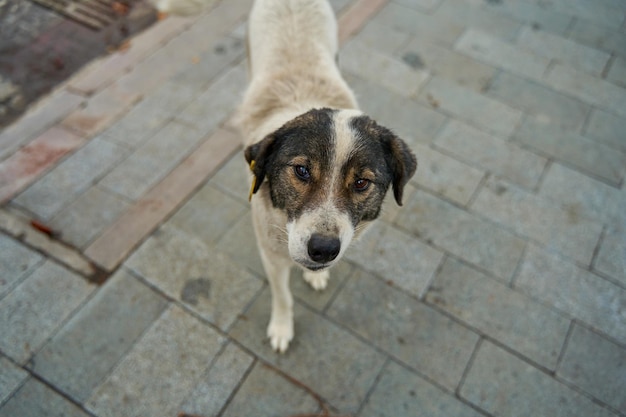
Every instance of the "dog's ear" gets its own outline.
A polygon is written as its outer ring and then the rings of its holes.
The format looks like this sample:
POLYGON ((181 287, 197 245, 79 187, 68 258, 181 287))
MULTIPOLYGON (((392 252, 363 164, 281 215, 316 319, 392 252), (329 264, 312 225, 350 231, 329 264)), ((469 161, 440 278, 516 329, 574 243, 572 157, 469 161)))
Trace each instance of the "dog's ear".
POLYGON ((376 126, 386 154, 386 161, 392 172, 392 184, 394 197, 398 205, 402 207, 402 201, 404 188, 408 181, 414 174, 417 168, 417 160, 414 154, 403 140, 399 138, 389 130, 380 126, 376 126))
POLYGON ((251 191, 251 195, 257 192, 264 180, 268 163, 271 155, 274 150, 276 143, 276 137, 274 134, 270 134, 261 141, 247 147, 244 152, 245 158, 249 165, 251 170, 255 177, 251 191))

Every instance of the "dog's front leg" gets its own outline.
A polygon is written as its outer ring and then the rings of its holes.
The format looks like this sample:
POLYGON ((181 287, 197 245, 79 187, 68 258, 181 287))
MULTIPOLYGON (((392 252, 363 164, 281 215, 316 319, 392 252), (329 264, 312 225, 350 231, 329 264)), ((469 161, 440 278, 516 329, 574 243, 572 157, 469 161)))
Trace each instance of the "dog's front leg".
POLYGON ((291 262, 283 259, 275 257, 271 259, 261 250, 261 257, 267 277, 269 281, 272 297, 272 305, 271 316, 267 331, 268 336, 273 350, 283 353, 287 350, 288 346, 294 335, 293 310, 293 299, 289 287, 289 279, 291 262))

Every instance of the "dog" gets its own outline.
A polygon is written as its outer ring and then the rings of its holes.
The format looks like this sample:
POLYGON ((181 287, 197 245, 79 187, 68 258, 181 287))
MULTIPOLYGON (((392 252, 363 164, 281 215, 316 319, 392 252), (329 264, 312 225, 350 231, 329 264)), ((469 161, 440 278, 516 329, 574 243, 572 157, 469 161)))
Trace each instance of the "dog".
POLYGON ((294 337, 293 300, 289 287, 290 270, 295 264, 303 269, 303 278, 316 290, 325 289, 329 278, 329 269, 339 261, 353 239, 357 238, 379 215, 386 192, 391 186, 397 204, 402 205, 403 189, 418 167, 416 157, 403 140, 359 111, 354 95, 340 74, 336 61, 338 49, 337 24, 332 8, 326 0, 256 0, 252 7, 248 24, 248 50, 250 81, 234 120, 244 139, 246 160, 252 173, 250 194, 253 224, 260 256, 269 282, 272 296, 271 316, 267 333, 272 349, 284 353, 294 337))

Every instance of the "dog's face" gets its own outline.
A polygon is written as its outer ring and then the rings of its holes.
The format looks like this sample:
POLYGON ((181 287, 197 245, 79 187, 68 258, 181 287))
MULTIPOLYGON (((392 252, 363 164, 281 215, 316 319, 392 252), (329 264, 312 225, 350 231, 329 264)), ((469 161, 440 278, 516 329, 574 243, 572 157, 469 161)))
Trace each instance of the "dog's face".
POLYGON ((256 181, 252 191, 256 193, 267 176, 272 205, 286 214, 289 253, 293 260, 309 270, 320 270, 330 267, 342 256, 352 239, 370 222, 378 217, 384 197, 391 184, 396 201, 401 205, 403 188, 417 168, 416 158, 403 141, 389 131, 358 111, 348 110, 315 109, 295 118, 270 135, 245 150, 246 160, 250 163, 254 160, 253 171, 256 181))

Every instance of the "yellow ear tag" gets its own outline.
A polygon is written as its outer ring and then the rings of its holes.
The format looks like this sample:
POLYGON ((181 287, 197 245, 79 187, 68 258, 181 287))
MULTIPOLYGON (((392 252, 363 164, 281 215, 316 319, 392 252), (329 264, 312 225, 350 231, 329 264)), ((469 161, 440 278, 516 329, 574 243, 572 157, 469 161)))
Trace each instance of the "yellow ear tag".
POLYGON ((256 165, 255 159, 250 162, 250 169, 253 173, 253 178, 251 186, 249 193, 249 202, 250 202, 255 188, 257 179, 256 175, 254 175, 254 169, 256 165))

